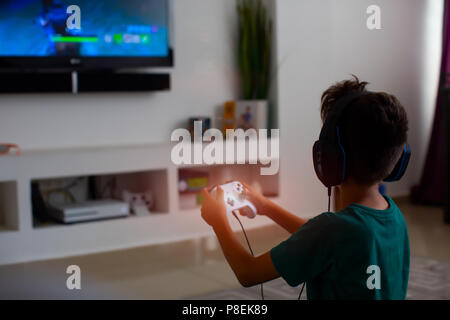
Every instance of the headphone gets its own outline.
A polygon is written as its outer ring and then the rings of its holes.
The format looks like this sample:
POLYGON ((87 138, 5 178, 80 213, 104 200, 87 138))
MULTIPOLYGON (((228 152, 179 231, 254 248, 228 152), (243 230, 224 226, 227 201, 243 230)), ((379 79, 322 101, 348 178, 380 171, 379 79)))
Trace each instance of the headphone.
MULTIPOLYGON (((342 113, 351 103, 360 97, 370 94, 372 92, 366 91, 360 91, 351 93, 338 100, 327 116, 321 131, 319 139, 313 146, 313 159, 315 171, 319 179, 329 190, 329 194, 331 194, 331 187, 339 185, 343 183, 346 177, 347 170, 346 165, 346 153, 342 144, 339 125, 339 121, 342 113)), ((410 144, 406 144, 402 152, 401 156, 390 175, 383 182, 393 182, 398 181, 404 176, 410 160, 411 154, 410 144)))

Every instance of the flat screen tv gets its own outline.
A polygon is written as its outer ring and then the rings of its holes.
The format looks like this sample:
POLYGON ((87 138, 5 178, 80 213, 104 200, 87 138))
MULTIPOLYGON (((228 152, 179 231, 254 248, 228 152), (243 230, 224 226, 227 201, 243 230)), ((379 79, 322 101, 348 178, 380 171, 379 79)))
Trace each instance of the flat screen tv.
POLYGON ((173 53, 170 45, 169 0, 0 0, 0 69, 111 69, 141 67, 171 66, 173 53))

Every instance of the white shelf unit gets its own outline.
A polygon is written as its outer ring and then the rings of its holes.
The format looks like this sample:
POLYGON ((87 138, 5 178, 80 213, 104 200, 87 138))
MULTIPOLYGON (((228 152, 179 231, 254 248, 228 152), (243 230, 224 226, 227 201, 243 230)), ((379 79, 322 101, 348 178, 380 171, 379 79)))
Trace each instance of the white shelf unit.
MULTIPOLYGON (((88 148, 57 150, 24 151, 21 156, 4 156, 0 158, 0 265, 85 254, 183 240, 212 235, 212 230, 201 218, 199 208, 188 210, 180 210, 178 194, 178 170, 192 166, 179 167, 173 164, 170 158, 172 145, 167 144, 114 147, 88 148), (162 204, 157 205, 161 214, 153 214, 143 217, 130 216, 126 218, 88 222, 70 225, 57 224, 43 225, 33 225, 31 194, 31 182, 37 180, 84 176, 101 175, 131 174, 141 172, 150 172, 151 187, 162 204)), ((239 165, 210 167, 215 178, 210 182, 217 183, 221 182, 222 177, 241 178, 246 171, 251 171, 253 176, 257 166, 239 165)), ((264 217, 258 217, 252 220, 245 220, 245 227, 250 229, 271 224, 270 220, 264 217)), ((237 221, 230 221, 234 230, 240 230, 237 221)), ((268 178, 278 185, 278 175, 268 178)))

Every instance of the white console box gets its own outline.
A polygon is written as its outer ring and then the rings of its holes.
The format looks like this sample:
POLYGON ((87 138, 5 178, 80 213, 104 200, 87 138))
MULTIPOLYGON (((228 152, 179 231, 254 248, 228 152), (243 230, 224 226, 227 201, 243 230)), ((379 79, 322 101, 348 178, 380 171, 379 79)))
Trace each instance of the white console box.
POLYGON ((53 208, 50 210, 50 214, 56 219, 64 223, 72 223, 94 221, 98 220, 115 218, 129 216, 129 207, 128 203, 114 200, 99 200, 97 201, 89 201, 77 203, 64 204, 53 208))
MULTIPOLYGON (((172 145, 168 144, 132 146, 28 151, 24 151, 21 156, 0 156, 0 265, 44 259, 78 255, 132 247, 177 241, 212 235, 212 230, 202 219, 198 208, 190 210, 180 210, 178 188, 178 166, 174 165, 170 158, 172 145), (126 218, 67 225, 33 226, 31 199, 31 181, 35 180, 68 177, 131 173, 148 171, 153 173, 152 189, 156 192, 155 197, 164 203, 160 207, 160 212, 144 217, 131 216, 126 218)), ((273 222, 263 216, 245 222, 246 229, 267 225, 273 222)), ((212 170, 216 182, 227 178, 229 174, 220 169, 212 170)), ((230 221, 234 230, 240 230, 237 221, 230 221)), ((242 166, 244 176, 248 169, 242 166)))

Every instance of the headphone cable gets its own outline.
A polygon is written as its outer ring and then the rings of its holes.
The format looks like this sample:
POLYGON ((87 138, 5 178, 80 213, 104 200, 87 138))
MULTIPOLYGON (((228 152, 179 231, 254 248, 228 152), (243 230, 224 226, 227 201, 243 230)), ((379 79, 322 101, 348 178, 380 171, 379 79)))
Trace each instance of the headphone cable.
POLYGON ((305 284, 307 283, 304 282, 301 289, 300 293, 298 297, 298 300, 301 300, 301 298, 303 291, 305 287, 305 284))
POLYGON ((332 191, 332 187, 330 187, 332 186, 328 187, 328 212, 330 212, 331 208, 331 201, 332 191))
MULTIPOLYGON (((236 214, 235 211, 232 211, 233 214, 235 218, 236 218, 240 225, 243 232, 245 238, 250 251, 250 252, 254 258, 254 253, 252 249, 248 238, 245 230, 242 223, 241 222, 239 218, 236 214)), ((263 283, 260 284, 261 290, 261 296, 262 300, 265 300, 264 295, 263 283)))

